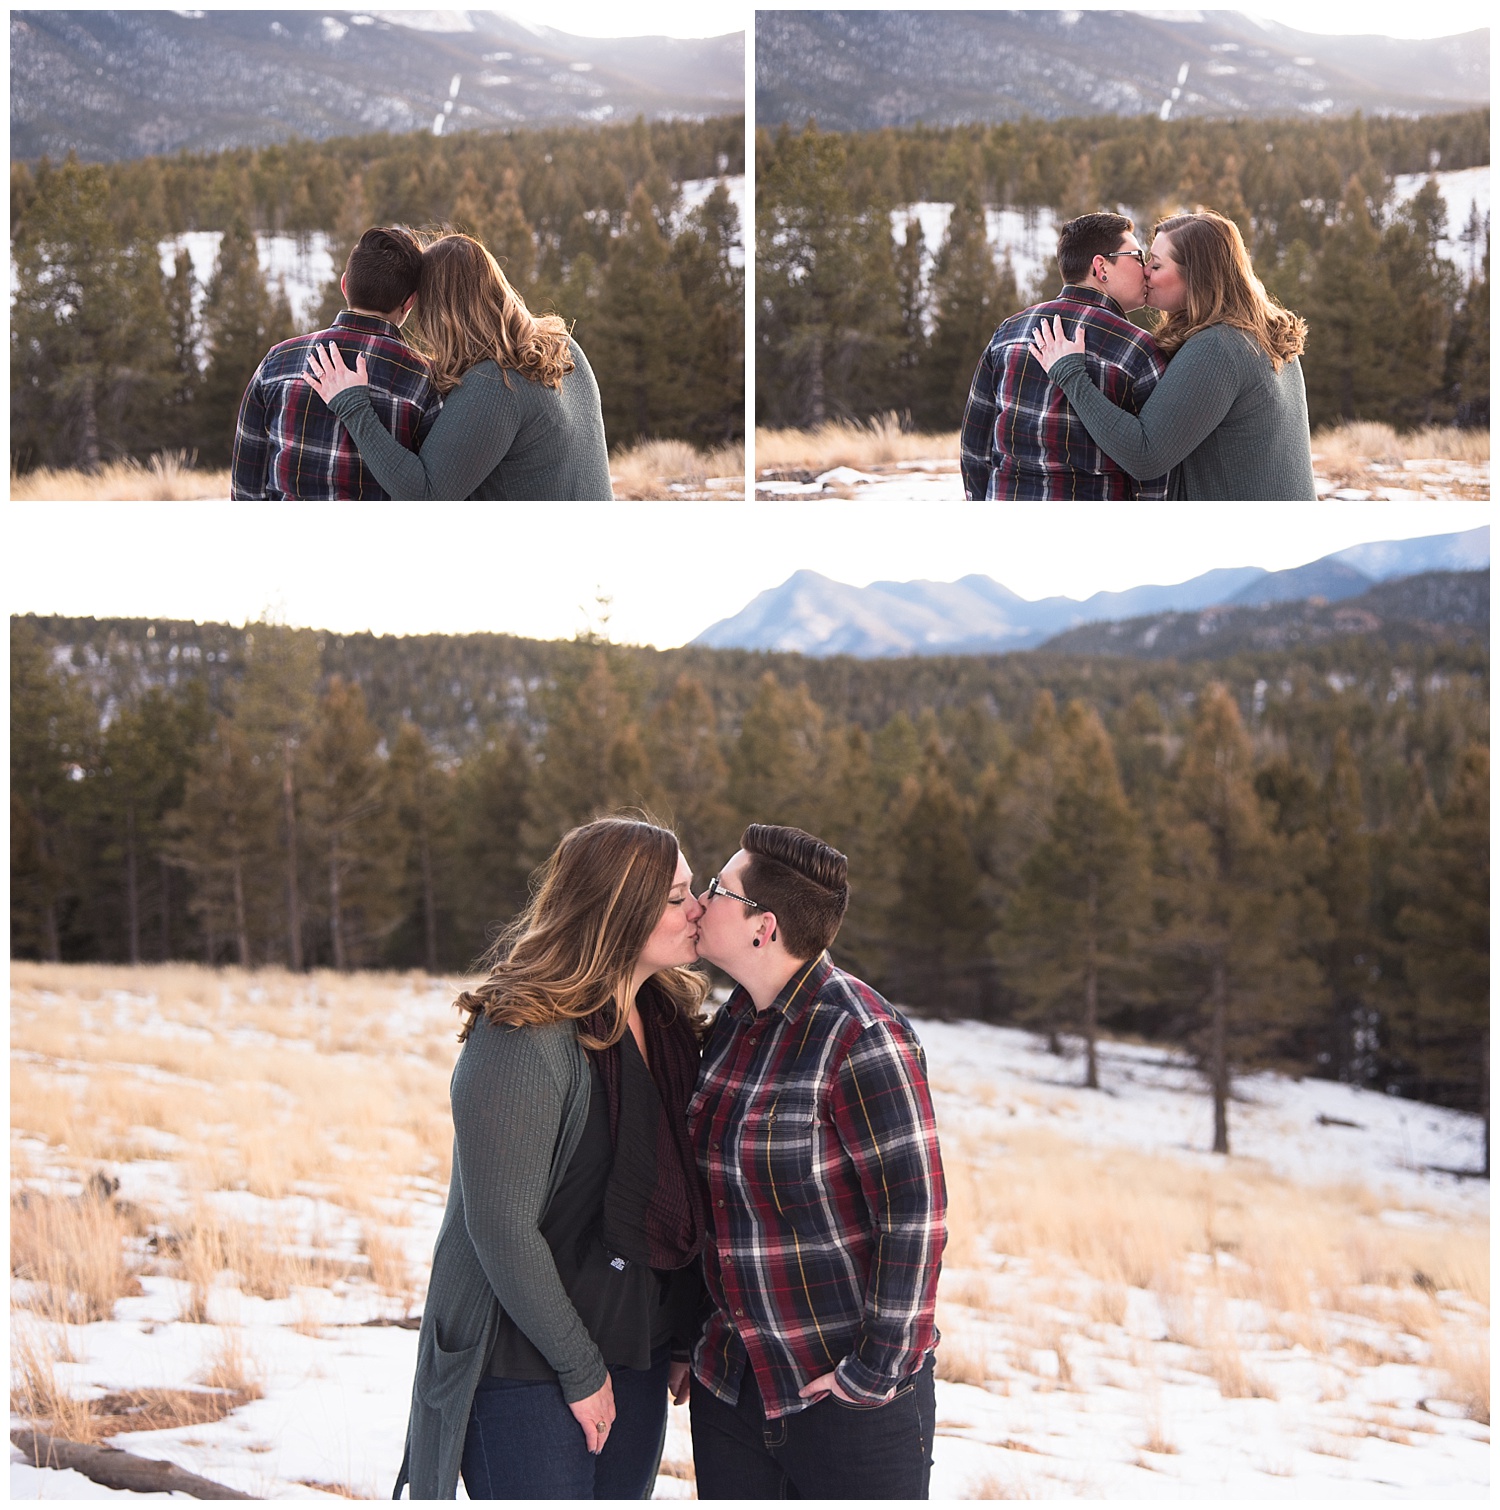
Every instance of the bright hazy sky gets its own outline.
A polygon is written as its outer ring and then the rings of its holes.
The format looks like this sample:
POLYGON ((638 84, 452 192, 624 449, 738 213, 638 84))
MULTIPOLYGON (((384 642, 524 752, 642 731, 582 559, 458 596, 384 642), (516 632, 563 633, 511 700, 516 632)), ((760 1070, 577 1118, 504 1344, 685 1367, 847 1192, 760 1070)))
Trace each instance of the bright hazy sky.
POLYGON ((989 575, 1027 599, 1180 581, 1215 567, 1291 568, 1357 543, 1460 531, 1488 522, 1485 503, 1049 506, 952 505, 941 509, 832 503, 571 504, 559 509, 464 503, 422 508, 412 504, 191 504, 11 505, 6 527, 8 611, 246 622, 268 609, 284 622, 345 632, 411 633, 493 631, 546 639, 571 637, 586 625, 597 590, 614 600, 608 635, 617 641, 670 647, 687 641, 803 567, 859 587, 875 580, 954 580, 971 572, 989 575))

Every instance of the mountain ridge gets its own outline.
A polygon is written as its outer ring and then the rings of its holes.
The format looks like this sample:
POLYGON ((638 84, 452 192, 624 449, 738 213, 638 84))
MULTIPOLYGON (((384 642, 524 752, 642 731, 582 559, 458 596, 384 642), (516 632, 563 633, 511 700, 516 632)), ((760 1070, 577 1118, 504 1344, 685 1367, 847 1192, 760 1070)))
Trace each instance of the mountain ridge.
POLYGON ((266 146, 296 137, 313 140, 375 132, 486 130, 647 119, 696 118, 740 112, 744 107, 742 31, 715 38, 579 38, 549 27, 534 28, 493 12, 454 12, 459 30, 410 25, 401 12, 269 11, 11 11, 11 160, 76 153, 83 161, 109 161, 178 152, 266 146))
POLYGON ((810 116, 825 130, 868 130, 921 123, 937 126, 1096 114, 1187 116, 1327 115, 1354 111, 1422 113, 1488 104, 1488 31, 1417 41, 1379 36, 1322 36, 1230 11, 1047 11, 768 11, 758 13, 756 31, 756 115, 759 125, 801 127, 810 116))
POLYGON ((1363 594, 1376 583, 1435 570, 1471 570, 1489 565, 1488 525, 1470 531, 1356 545, 1298 567, 1273 572, 1257 567, 1216 568, 1177 584, 1148 584, 1078 600, 1060 596, 1028 601, 987 576, 972 573, 954 582, 873 582, 860 589, 804 569, 758 595, 738 613, 709 626, 690 643, 711 648, 790 651, 817 656, 846 654, 861 657, 998 652, 1033 648, 1083 624, 1130 619, 1149 614, 1194 612, 1222 605, 1247 608, 1319 597, 1334 602, 1363 594))

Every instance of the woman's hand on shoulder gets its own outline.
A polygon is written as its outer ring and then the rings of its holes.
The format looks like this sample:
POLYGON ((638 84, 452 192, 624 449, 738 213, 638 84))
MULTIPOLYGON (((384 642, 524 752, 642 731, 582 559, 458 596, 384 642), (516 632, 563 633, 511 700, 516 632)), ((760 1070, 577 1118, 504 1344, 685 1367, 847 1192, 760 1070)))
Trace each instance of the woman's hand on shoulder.
POLYGON ((337 344, 330 341, 324 348, 315 342, 309 349, 306 380, 326 403, 338 392, 357 386, 368 386, 369 382, 364 352, 357 353, 355 367, 349 369, 337 344))
POLYGON ((1032 335, 1032 351, 1047 373, 1060 358, 1069 353, 1084 354, 1085 349, 1082 320, 1075 321, 1074 336, 1070 339, 1065 334, 1061 316, 1042 317, 1032 335))
POLYGON ((611 1378, 607 1373, 604 1384, 598 1391, 582 1400, 572 1403, 569 1408, 583 1430, 588 1451, 596 1455, 603 1449, 615 1419, 615 1406, 611 1378))

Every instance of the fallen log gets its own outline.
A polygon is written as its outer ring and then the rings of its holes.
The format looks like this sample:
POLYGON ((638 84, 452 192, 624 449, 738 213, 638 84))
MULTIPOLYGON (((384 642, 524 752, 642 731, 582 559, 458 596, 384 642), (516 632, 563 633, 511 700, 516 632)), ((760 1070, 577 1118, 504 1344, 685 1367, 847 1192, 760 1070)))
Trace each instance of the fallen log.
POLYGON ((141 1492, 175 1492, 201 1499, 251 1499, 255 1497, 191 1473, 168 1461, 147 1459, 114 1447, 80 1443, 51 1436, 43 1432, 17 1428, 10 1433, 13 1444, 38 1468, 71 1469, 108 1488, 141 1492))

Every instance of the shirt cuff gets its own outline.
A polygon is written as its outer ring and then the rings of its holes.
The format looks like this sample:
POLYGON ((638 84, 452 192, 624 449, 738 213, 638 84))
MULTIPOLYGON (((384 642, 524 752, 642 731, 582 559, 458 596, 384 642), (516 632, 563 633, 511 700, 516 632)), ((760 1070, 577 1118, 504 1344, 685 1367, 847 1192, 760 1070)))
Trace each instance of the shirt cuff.
POLYGON ((841 1388, 853 1399, 862 1404, 873 1405, 885 1404, 894 1395, 899 1383, 877 1374, 861 1362, 856 1356, 851 1354, 843 1359, 835 1368, 835 1376, 841 1388))

